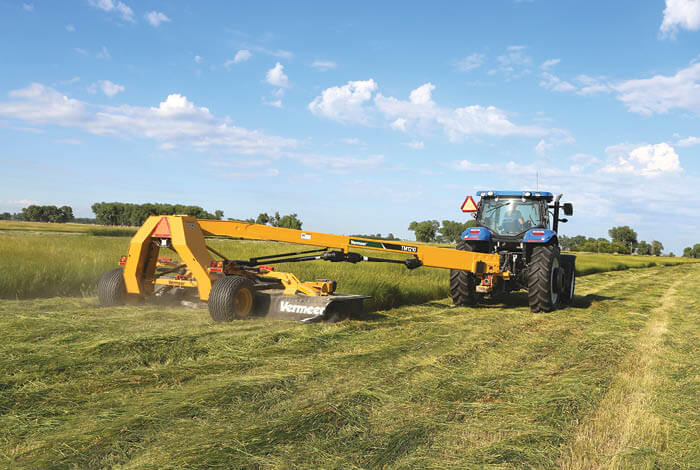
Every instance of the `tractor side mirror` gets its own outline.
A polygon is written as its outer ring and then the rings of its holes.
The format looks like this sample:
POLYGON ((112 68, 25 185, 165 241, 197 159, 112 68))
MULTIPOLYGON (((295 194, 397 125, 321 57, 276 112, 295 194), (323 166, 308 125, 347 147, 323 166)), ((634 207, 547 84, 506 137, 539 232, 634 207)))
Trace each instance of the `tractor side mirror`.
POLYGON ((560 224, 561 223, 565 223, 568 222, 568 219, 566 218, 563 218, 559 219, 560 224))
POLYGON ((566 203, 562 206, 564 214, 567 216, 572 216, 573 214, 573 205, 570 203, 566 203))

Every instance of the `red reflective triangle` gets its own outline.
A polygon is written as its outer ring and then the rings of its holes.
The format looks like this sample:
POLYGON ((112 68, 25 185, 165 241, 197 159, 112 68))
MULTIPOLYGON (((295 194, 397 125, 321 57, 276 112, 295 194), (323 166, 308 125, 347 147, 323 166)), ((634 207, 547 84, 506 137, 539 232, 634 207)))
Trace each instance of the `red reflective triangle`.
POLYGON ((168 220, 166 217, 162 217, 156 226, 153 233, 152 237, 165 238, 170 238, 171 236, 170 228, 168 220))
POLYGON ((460 209, 464 212, 475 212, 479 209, 477 205, 471 196, 467 196, 460 209))

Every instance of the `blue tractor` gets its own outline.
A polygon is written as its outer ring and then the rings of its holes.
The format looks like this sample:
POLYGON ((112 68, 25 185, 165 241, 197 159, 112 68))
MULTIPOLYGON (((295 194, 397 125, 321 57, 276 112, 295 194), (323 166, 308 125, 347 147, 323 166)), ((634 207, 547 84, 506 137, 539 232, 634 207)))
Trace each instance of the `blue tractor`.
POLYGON ((458 250, 486 253, 495 253, 499 255, 502 273, 509 273, 508 276, 478 276, 469 271, 451 270, 450 279, 450 295, 456 305, 475 305, 485 293, 494 297, 525 288, 528 292, 529 305, 532 312, 548 312, 571 303, 574 297, 575 281, 575 255, 561 254, 557 234, 559 223, 567 222, 566 218, 560 218, 560 209, 567 216, 573 215, 573 207, 571 203, 560 204, 561 194, 555 198, 551 192, 531 191, 480 191, 476 194, 481 198, 478 206, 468 197, 462 210, 466 212, 475 212, 475 226, 465 229, 457 246, 458 250))

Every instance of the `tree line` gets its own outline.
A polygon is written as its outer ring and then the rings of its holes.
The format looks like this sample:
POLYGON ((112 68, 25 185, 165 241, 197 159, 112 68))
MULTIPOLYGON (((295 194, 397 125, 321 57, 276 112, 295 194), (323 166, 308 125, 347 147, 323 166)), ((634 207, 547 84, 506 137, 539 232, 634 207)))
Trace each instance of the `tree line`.
POLYGON ((115 202, 100 202, 92 205, 91 208, 96 217, 98 223, 102 225, 137 226, 141 226, 149 216, 160 215, 189 215, 201 219, 216 219, 221 220, 224 214, 222 210, 217 210, 212 214, 198 206, 175 204, 153 203, 138 204, 115 202))
POLYGON ((408 225, 408 230, 413 231, 417 241, 426 242, 449 243, 456 243, 461 239, 461 235, 467 228, 475 226, 475 221, 471 220, 463 223, 449 220, 443 220, 441 225, 437 220, 429 220, 425 221, 413 221, 408 225))
POLYGON ((0 220, 13 220, 28 221, 43 222, 60 223, 71 222, 75 220, 71 206, 65 206, 58 207, 54 205, 31 205, 22 209, 20 213, 13 213, 5 212, 0 214, 0 220))
MULTIPOLYGON (((298 218, 296 213, 280 216, 279 212, 276 212, 272 217, 266 213, 260 213, 256 219, 251 218, 243 220, 246 222, 264 225, 268 225, 274 227, 290 228, 291 229, 301 230, 303 222, 298 218)), ((234 219, 229 219, 230 220, 236 220, 234 219)))

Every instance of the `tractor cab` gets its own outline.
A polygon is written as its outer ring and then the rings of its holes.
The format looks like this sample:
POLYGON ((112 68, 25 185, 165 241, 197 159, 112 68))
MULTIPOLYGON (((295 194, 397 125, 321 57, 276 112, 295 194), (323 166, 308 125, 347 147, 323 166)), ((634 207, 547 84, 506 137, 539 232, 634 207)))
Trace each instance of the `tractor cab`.
POLYGON ((552 193, 538 193, 540 197, 534 197, 527 193, 512 193, 498 192, 491 196, 486 192, 481 192, 481 200, 477 214, 476 222, 478 226, 486 227, 496 236, 511 237, 518 236, 533 228, 540 228, 547 229, 551 228, 547 206, 553 198, 552 193))

